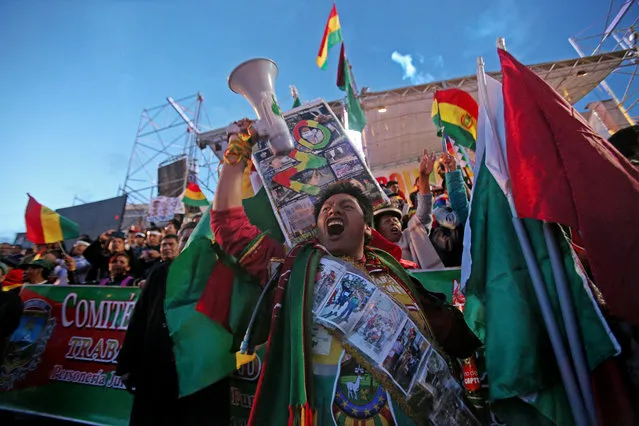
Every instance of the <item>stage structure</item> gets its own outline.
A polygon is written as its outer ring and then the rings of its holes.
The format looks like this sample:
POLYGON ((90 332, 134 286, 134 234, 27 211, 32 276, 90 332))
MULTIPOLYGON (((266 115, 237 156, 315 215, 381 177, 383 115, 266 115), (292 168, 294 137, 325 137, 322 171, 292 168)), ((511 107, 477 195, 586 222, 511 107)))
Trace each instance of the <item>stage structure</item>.
POLYGON ((199 149, 196 143, 196 135, 200 132, 210 130, 209 120, 203 107, 203 96, 198 94, 179 99, 168 97, 165 103, 152 108, 144 109, 142 112, 125 179, 119 190, 120 194, 127 194, 128 200, 123 226, 127 227, 132 225, 147 226, 144 222, 150 200, 160 195, 171 197, 180 196, 188 180, 195 180, 210 200, 217 185, 217 172, 219 161, 212 151, 199 149))
POLYGON ((598 22, 573 37, 569 38, 570 43, 581 58, 596 55, 603 53, 628 52, 622 62, 600 84, 589 97, 584 115, 594 129, 606 137, 618 130, 627 126, 636 124, 639 119, 639 65, 639 56, 637 48, 637 38, 639 38, 639 3, 632 0, 615 1, 611 0, 607 15, 598 22))

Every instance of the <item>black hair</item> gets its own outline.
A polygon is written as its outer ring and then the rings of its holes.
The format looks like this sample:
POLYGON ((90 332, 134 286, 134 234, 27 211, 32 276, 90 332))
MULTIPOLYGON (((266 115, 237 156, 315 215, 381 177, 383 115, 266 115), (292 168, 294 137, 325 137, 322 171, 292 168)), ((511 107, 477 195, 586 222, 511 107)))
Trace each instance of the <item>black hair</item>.
POLYGON ((180 229, 181 227, 181 223, 178 219, 174 218, 169 221, 169 224, 173 224, 176 229, 176 231, 180 229))
POLYGON ((362 210, 364 214, 364 222, 370 226, 373 221, 373 207, 371 202, 361 188, 350 182, 346 181, 339 181, 330 185, 322 191, 319 198, 314 205, 314 215, 316 222, 318 218, 322 207, 327 200, 331 197, 338 194, 346 194, 354 197, 362 210))
POLYGON ((392 185, 398 185, 398 181, 397 181, 392 180, 387 182, 386 187, 390 187, 392 185))
MULTIPOLYGON (((373 221, 373 228, 377 230, 379 229, 379 226, 382 218, 388 215, 392 215, 393 217, 397 217, 396 214, 390 211, 386 211, 386 212, 379 213, 374 216, 373 221)), ((401 223, 401 218, 400 221, 401 223)))
POLYGON ((179 243, 179 239, 177 235, 175 234, 168 234, 164 236, 161 241, 164 241, 168 239, 173 239, 177 242, 179 243))
POLYGON ((198 225, 194 222, 189 222, 185 224, 178 230, 182 231, 190 229, 193 229, 198 225))
POLYGON ((161 232, 161 229, 153 224, 147 228, 147 232, 151 231, 154 232, 161 232))
POLYGON ((131 258, 128 253, 124 252, 117 252, 110 256, 109 260, 109 264, 114 262, 116 258, 121 257, 122 257, 126 258, 129 265, 131 265, 131 258))
POLYGON ((608 140, 622 155, 630 160, 639 160, 639 125, 636 125, 628 127, 619 130, 611 136, 610 136, 608 140))

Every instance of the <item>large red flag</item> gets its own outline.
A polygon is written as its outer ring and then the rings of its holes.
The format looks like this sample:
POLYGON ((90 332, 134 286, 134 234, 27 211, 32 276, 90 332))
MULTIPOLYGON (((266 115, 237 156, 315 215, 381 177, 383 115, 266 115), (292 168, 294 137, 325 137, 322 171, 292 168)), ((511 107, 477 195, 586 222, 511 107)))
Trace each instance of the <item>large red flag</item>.
POLYGON ((499 54, 503 72, 507 158, 511 176, 515 206, 520 217, 560 223, 580 232, 596 283, 603 294, 611 313, 638 326, 639 323, 639 171, 606 141, 592 130, 577 111, 539 77, 501 48, 499 54))

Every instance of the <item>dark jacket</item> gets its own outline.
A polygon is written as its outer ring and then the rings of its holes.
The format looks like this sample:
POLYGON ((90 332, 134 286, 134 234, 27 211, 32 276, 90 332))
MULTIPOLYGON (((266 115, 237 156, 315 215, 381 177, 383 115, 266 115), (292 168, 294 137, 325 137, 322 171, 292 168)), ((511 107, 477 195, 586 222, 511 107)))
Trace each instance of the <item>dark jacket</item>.
POLYGON ((172 343, 167 326, 164 310, 164 302, 166 291, 166 284, 170 262, 161 262, 150 274, 132 315, 123 344, 118 357, 117 375, 129 374, 128 384, 137 393, 153 394, 157 393, 166 396, 177 396, 178 389, 177 376, 173 355, 172 343))
MULTIPOLYGON (((109 260, 113 254, 109 252, 99 239, 98 239, 88 246, 83 254, 85 258, 91 265, 91 267, 87 273, 85 281, 87 282, 97 282, 109 276, 108 268, 109 260)), ((139 276, 139 270, 138 261, 130 248, 124 252, 128 255, 132 275, 139 276)))

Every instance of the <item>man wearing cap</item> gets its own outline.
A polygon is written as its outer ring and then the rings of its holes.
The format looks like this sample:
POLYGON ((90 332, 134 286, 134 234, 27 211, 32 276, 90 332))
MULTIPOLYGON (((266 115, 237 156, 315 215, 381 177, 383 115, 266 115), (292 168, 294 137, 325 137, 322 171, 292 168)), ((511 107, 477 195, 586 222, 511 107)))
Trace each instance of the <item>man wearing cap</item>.
POLYGON ((147 276, 153 266, 159 262, 161 258, 160 250, 160 246, 162 235, 161 229, 155 226, 152 226, 147 229, 146 238, 146 246, 139 257, 141 265, 142 276, 147 276))
POLYGON ((7 271, 1 284, 1 286, 3 291, 9 291, 15 288, 19 288, 24 282, 24 272, 22 269, 18 268, 19 262, 15 257, 3 257, 0 261, 7 266, 7 271))
POLYGON ((146 237, 145 233, 141 232, 136 232, 133 239, 133 242, 130 247, 136 259, 138 259, 141 255, 144 249, 145 245, 145 241, 146 237))
POLYGON ((46 284, 48 283, 47 279, 50 274, 55 266, 50 260, 44 259, 38 259, 31 262, 20 266, 25 270, 25 279, 27 283, 32 284, 46 284))
POLYGON ((430 189, 429 176, 433 169, 434 157, 425 150, 419 166, 419 177, 417 183, 418 190, 417 199, 417 211, 408 223, 407 229, 402 231, 402 212, 394 207, 385 207, 377 210, 374 214, 374 227, 385 239, 399 246, 403 250, 400 258, 417 263, 420 269, 435 269, 444 267, 429 238, 429 234, 432 221, 432 195, 430 189))
POLYGON ((131 250, 126 248, 126 237, 124 233, 120 231, 109 230, 100 235, 100 237, 87 247, 83 254, 86 259, 92 266, 85 280, 94 282, 99 281, 109 276, 109 260, 115 254, 125 252, 131 260, 131 267, 134 274, 137 270, 137 266, 131 250))
POLYGON ((86 277, 91 265, 88 261, 84 256, 85 250, 91 245, 91 240, 86 237, 82 237, 77 240, 73 247, 71 254, 75 263, 75 275, 77 284, 84 284, 86 281, 86 277))

